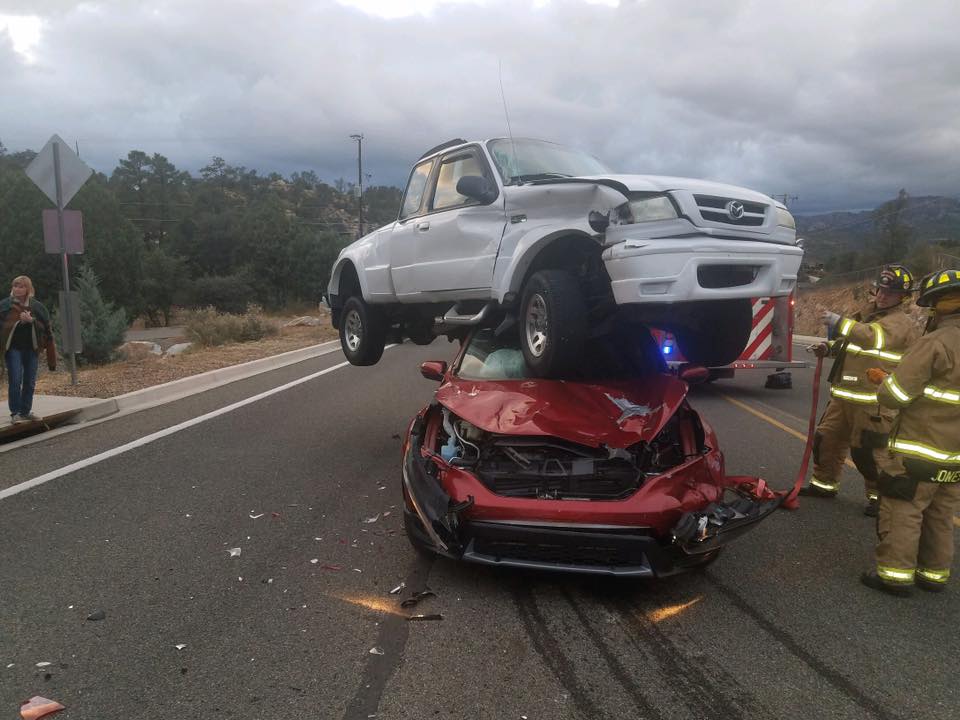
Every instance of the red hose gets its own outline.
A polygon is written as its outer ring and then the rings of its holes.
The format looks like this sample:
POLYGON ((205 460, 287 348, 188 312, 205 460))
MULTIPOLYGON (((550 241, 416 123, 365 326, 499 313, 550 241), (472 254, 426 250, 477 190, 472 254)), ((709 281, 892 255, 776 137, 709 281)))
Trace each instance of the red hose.
POLYGON ((800 506, 797 497, 805 479, 812 451, 815 433, 820 387, 821 376, 823 364, 823 358, 818 356, 813 382, 812 402, 810 411, 806 444, 801 464, 792 489, 783 500, 781 507, 785 509, 796 509, 800 506))

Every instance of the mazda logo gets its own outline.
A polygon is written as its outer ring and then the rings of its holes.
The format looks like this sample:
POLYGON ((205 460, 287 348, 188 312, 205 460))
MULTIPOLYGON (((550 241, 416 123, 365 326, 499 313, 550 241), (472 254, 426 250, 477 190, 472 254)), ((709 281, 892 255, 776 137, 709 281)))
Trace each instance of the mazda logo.
POLYGON ((734 200, 727 203, 726 208, 728 214, 731 219, 737 220, 742 218, 744 214, 744 206, 741 202, 734 200))

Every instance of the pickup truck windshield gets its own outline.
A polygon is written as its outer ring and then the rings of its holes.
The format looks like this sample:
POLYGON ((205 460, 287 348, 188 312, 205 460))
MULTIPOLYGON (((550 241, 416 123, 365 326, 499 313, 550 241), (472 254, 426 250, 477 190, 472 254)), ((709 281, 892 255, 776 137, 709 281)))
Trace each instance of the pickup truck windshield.
POLYGON ((528 180, 541 180, 553 177, 573 177, 609 174, 611 170, 598 160, 586 153, 549 142, 526 139, 499 139, 489 141, 488 148, 503 182, 506 186, 528 180))
MULTIPOLYGON (((622 380, 666 372, 667 368, 656 343, 646 328, 639 325, 629 325, 623 330, 606 335, 587 343, 580 364, 564 375, 562 379, 577 381, 607 381, 622 380)), ((495 381, 532 379, 526 367, 517 334, 512 332, 498 338, 492 329, 484 328, 475 332, 468 341, 468 346, 456 373, 458 377, 469 380, 490 380, 495 381)))

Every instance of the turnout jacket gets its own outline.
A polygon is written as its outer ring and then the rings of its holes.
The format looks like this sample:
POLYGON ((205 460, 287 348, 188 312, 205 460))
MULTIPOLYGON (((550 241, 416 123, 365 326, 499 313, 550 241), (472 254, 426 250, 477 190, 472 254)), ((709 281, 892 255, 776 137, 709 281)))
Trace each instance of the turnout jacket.
POLYGON ((890 374, 898 365, 905 350, 920 337, 920 330, 900 305, 884 309, 877 309, 874 303, 869 303, 864 309, 850 317, 841 318, 837 326, 840 338, 833 343, 833 351, 839 353, 838 359, 839 367, 832 373, 831 396, 839 399, 862 404, 877 404, 877 388, 867 378, 867 369, 878 367, 890 374))
POLYGON ((898 422, 890 438, 889 448, 901 454, 923 459, 943 468, 937 477, 940 482, 960 482, 960 313, 940 318, 937 328, 921 337, 905 354, 898 368, 883 381, 878 390, 878 401, 885 406, 900 409, 898 422))

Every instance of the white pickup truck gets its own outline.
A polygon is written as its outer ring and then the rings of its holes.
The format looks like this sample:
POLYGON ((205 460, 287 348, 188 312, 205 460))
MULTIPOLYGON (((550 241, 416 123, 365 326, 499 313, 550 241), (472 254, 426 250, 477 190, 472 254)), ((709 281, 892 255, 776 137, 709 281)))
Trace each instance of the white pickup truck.
POLYGON ((688 361, 717 367, 735 360, 746 346, 751 330, 751 298, 787 296, 794 288, 802 256, 792 216, 783 205, 760 193, 735 186, 687 178, 614 174, 591 155, 542 140, 501 138, 484 141, 454 140, 427 151, 413 166, 397 220, 352 243, 341 252, 332 271, 327 298, 346 356, 353 365, 369 365, 379 361, 390 328, 395 326, 416 343, 428 343, 438 334, 455 334, 469 324, 492 323, 502 332, 518 332, 529 371, 538 376, 558 376, 576 360, 584 342, 613 322, 639 322, 670 330, 688 361))

